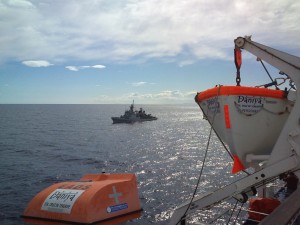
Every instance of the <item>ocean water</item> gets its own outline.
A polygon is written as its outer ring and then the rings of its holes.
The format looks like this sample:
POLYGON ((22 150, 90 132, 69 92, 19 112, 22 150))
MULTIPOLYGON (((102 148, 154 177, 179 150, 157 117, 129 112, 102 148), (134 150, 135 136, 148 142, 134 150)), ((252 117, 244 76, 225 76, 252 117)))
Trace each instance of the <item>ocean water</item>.
MULTIPOLYGON (((168 220, 174 208, 192 197, 198 178, 207 144, 210 127, 207 121, 203 119, 200 108, 196 105, 147 105, 143 106, 147 113, 157 116, 159 120, 132 124, 112 124, 111 116, 120 116, 129 105, 0 105, 0 224, 24 224, 20 216, 28 203, 38 192, 51 185, 58 182, 79 180, 85 173, 136 173, 140 197, 143 208, 142 217, 127 224, 168 224, 168 220)), ((236 178, 231 175, 232 162, 215 135, 212 135, 208 150, 208 155, 199 187, 198 193, 214 190, 231 182, 236 178)), ((220 205, 213 211, 204 211, 189 217, 191 223, 198 221, 206 222, 211 220, 216 214, 232 207, 233 202, 227 202, 220 205)), ((226 224, 224 220, 220 219, 218 224, 226 224)))

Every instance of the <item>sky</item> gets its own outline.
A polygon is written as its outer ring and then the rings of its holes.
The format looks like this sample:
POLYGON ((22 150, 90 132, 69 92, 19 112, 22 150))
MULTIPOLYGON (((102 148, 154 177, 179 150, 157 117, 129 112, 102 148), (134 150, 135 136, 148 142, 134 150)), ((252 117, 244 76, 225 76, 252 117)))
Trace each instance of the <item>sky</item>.
MULTIPOLYGON (((137 104, 193 104, 196 93, 220 84, 225 85, 235 85, 236 70, 233 57, 234 39, 239 36, 252 35, 252 40, 298 56, 300 52, 300 1, 290 0, 175 0, 4 0, 0 0, 0 104, 130 104, 134 99, 137 104)), ((241 71, 242 85, 252 86, 269 82, 267 75, 255 57, 244 51, 241 71)), ((280 76, 276 70, 267 66, 275 77, 280 76)))

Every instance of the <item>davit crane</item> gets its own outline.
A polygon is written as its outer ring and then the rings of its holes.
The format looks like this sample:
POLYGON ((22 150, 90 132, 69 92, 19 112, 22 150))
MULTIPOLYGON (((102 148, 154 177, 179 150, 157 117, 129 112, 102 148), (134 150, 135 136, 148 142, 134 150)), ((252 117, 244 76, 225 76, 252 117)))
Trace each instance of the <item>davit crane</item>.
MULTIPOLYGON (((180 224, 180 221, 184 220, 186 215, 190 214, 198 210, 203 210, 212 206, 224 200, 234 197, 242 201, 246 200, 242 196, 252 191, 251 187, 260 184, 269 179, 276 177, 280 174, 292 170, 296 170, 300 168, 300 92, 296 90, 296 97, 292 100, 296 100, 293 108, 269 156, 265 164, 259 168, 256 172, 248 176, 229 185, 223 187, 213 192, 210 192, 194 198, 192 202, 189 201, 179 206, 174 212, 171 218, 170 224, 173 225, 180 224)), ((300 58, 255 42, 251 40, 251 37, 239 37, 234 40, 236 50, 237 49, 244 49, 260 59, 265 61, 285 74, 294 82, 296 87, 300 88, 300 58)), ((293 97, 288 95, 288 99, 293 97)))

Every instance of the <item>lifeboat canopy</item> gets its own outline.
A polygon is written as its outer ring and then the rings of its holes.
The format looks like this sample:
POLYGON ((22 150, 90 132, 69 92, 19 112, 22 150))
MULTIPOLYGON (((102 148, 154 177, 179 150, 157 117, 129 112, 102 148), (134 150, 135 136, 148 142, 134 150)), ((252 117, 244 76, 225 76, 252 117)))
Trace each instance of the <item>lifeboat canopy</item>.
POLYGON ((48 221, 61 223, 92 224, 98 223, 103 224, 118 224, 125 221, 139 217, 142 209, 140 204, 135 174, 87 174, 78 181, 57 183, 45 189, 36 195, 29 203, 22 216, 26 222, 37 224, 44 224, 48 221))

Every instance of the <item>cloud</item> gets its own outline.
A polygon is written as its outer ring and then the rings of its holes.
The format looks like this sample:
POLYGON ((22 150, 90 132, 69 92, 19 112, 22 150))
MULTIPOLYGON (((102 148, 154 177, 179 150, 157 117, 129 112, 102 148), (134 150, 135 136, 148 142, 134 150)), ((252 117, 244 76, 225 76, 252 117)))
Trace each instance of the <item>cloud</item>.
POLYGON ((103 69, 107 67, 103 65, 95 65, 93 66, 66 66, 65 68, 72 71, 78 71, 82 69, 94 68, 97 69, 103 69))
POLYGON ((195 96, 197 92, 195 91, 184 92, 177 90, 172 90, 174 91, 169 90, 165 90, 157 93, 148 93, 144 94, 134 93, 130 93, 126 96, 130 99, 130 98, 149 99, 155 100, 159 102, 159 101, 164 100, 170 100, 181 101, 189 99, 194 96, 195 96))
POLYGON ((79 70, 78 67, 72 66, 66 66, 65 68, 71 71, 78 71, 79 70))
POLYGON ((93 65, 95 66, 91 66, 91 68, 103 69, 107 67, 103 65, 93 65))
POLYGON ((155 85, 155 83, 146 82, 142 81, 138 82, 132 82, 134 83, 126 82, 126 83, 131 85, 135 87, 140 87, 146 85, 155 85))
POLYGON ((194 96, 195 96, 197 92, 195 91, 190 91, 184 92, 177 90, 167 90, 156 93, 140 93, 134 92, 116 96, 110 95, 100 95, 92 100, 95 103, 122 103, 126 104, 130 103, 133 99, 143 103, 152 104, 157 104, 164 103, 168 104, 179 103, 184 103, 189 102, 193 103, 194 96))
POLYGON ((253 35, 253 39, 271 46, 291 49, 296 53, 300 51, 300 44, 298 40, 300 33, 299 23, 300 19, 300 1, 280 0, 275 2, 270 0, 261 1, 255 0, 251 1, 229 0, 220 1, 216 0, 195 0, 183 1, 163 0, 145 0, 103 1, 91 0, 87 1, 15 0, 0 0, 2 22, 0 26, 1 33, 0 40, 1 51, 0 62, 11 60, 25 61, 29 54, 33 58, 46 58, 52 61, 57 60, 61 61, 76 60, 94 61, 99 60, 116 63, 139 62, 155 59, 165 62, 171 59, 183 67, 188 62, 192 62, 204 59, 214 59, 227 60, 228 57, 232 57, 233 39, 238 36, 253 35))
POLYGON ((160 93, 155 94, 154 96, 158 98, 177 98, 184 97, 184 94, 179 91, 175 90, 177 91, 171 91, 167 90, 165 91, 164 91, 160 93))
POLYGON ((196 62, 193 60, 186 60, 179 62, 179 67, 184 67, 185 66, 194 64, 196 62))
POLYGON ((132 83, 132 87, 133 86, 137 87, 142 86, 148 83, 146 82, 140 81, 142 82, 136 82, 132 83))
POLYGON ((24 61, 21 63, 29 67, 48 67, 53 65, 55 64, 52 64, 47 61, 42 60, 39 60, 35 61, 24 61))
POLYGON ((20 8, 24 9, 28 8, 32 8, 34 7, 32 3, 30 1, 24 0, 10 0, 6 1, 6 4, 12 7, 20 8))
POLYGON ((95 65, 93 66, 79 66, 78 68, 82 69, 89 68, 103 69, 107 67, 103 65, 95 65))

